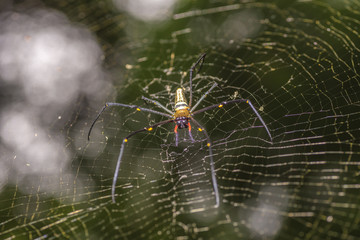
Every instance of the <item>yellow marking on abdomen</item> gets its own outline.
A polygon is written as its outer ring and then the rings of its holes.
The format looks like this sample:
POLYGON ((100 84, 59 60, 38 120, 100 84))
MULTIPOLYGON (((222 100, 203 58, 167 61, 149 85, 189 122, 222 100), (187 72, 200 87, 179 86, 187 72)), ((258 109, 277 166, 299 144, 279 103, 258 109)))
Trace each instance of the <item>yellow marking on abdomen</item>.
POLYGON ((187 104, 184 93, 182 88, 178 88, 176 91, 175 101, 175 105, 177 105, 179 103, 183 103, 187 104))
POLYGON ((182 116, 188 117, 190 114, 188 110, 189 108, 182 88, 178 88, 176 91, 175 102, 175 117, 182 116))

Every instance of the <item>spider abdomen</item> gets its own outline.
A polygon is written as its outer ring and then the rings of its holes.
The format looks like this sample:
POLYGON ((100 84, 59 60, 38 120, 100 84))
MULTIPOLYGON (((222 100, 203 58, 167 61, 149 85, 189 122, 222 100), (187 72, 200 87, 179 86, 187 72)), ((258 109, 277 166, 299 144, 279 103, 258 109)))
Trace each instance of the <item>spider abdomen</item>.
POLYGON ((187 104, 185 96, 182 88, 178 88, 176 92, 175 103, 175 109, 174 117, 177 122, 180 120, 186 119, 186 121, 189 116, 190 118, 190 113, 188 104, 187 104))

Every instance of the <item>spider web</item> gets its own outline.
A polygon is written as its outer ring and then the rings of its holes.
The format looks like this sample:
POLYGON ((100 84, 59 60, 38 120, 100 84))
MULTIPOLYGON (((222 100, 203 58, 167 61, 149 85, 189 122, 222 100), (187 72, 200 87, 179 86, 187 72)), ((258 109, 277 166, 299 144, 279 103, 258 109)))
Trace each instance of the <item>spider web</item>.
MULTIPOLYGON (((95 84, 94 90, 83 91, 70 108, 56 112, 64 121, 51 121, 46 125, 49 142, 62 142, 52 153, 57 156, 68 157, 69 161, 56 169, 57 174, 51 175, 43 171, 30 175, 18 170, 17 161, 27 157, 19 154, 20 148, 11 148, 2 128, 1 148, 5 154, 2 158, 1 188, 0 238, 42 238, 193 239, 356 239, 360 237, 359 158, 359 48, 360 5, 358 1, 307 1, 275 2, 247 1, 232 3, 228 1, 185 3, 178 3, 165 25, 158 19, 152 25, 125 13, 117 13, 112 6, 97 3, 67 2, 62 5, 49 1, 47 6, 67 13, 69 21, 80 22, 90 28, 102 46, 106 76, 84 83, 83 88, 95 84), (213 142, 213 155, 221 200, 219 208, 214 208, 215 198, 212 186, 209 155, 204 134, 193 128, 194 144, 190 141, 187 131, 179 130, 180 142, 177 148, 174 144, 173 124, 160 126, 150 133, 140 133, 130 138, 126 146, 116 187, 116 204, 111 203, 111 186, 122 139, 132 132, 165 119, 164 117, 129 109, 113 108, 106 110, 95 125, 89 143, 87 137, 89 126, 105 101, 133 104, 161 111, 155 106, 142 102, 141 95, 156 100, 173 110, 176 87, 189 88, 189 69, 203 51, 207 53, 205 63, 193 82, 194 104, 215 82, 219 84, 197 109, 227 100, 239 98, 250 99, 272 133, 272 141, 250 107, 245 103, 226 105, 195 116, 196 120, 204 126, 213 142), (108 81, 102 79, 112 79, 112 87, 108 81)), ((1 98, 5 104, 10 94, 5 94, 1 98)), ((31 7, 45 7, 37 2, 31 7)), ((3 82, 7 89, 14 89, 3 82)))

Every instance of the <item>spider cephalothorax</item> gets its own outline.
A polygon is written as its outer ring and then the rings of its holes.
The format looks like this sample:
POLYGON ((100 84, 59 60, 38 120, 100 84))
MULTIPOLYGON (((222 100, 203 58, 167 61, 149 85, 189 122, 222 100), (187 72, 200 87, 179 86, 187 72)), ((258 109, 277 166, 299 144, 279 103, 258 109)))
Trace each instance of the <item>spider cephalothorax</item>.
POLYGON ((176 125, 178 128, 179 129, 188 128, 189 126, 189 121, 187 117, 179 117, 175 119, 176 125))
POLYGON ((214 104, 196 111, 194 111, 196 108, 203 100, 217 85, 215 82, 210 89, 202 95, 202 97, 198 100, 196 104, 192 105, 192 78, 193 72, 198 64, 200 64, 199 70, 200 70, 205 58, 206 54, 202 54, 190 69, 189 73, 190 77, 190 100, 188 104, 185 98, 184 91, 181 87, 176 90, 174 111, 173 112, 168 109, 159 102, 142 96, 142 99, 151 102, 166 111, 168 113, 161 112, 154 110, 133 105, 129 105, 120 103, 106 103, 93 122, 89 130, 88 139, 89 139, 91 131, 95 123, 103 111, 110 106, 118 106, 136 109, 138 111, 143 111, 167 117, 169 119, 154 124, 151 126, 132 132, 126 137, 124 139, 121 146, 113 180, 112 189, 112 201, 115 202, 115 188, 121 161, 123 155, 125 144, 131 136, 144 131, 152 131, 155 127, 163 125, 168 123, 175 122, 175 126, 174 130, 175 134, 175 145, 178 146, 178 134, 177 129, 181 129, 188 128, 189 137, 193 142, 194 140, 191 133, 191 128, 190 121, 196 126, 199 131, 203 132, 206 138, 209 152, 210 164, 213 188, 215 195, 215 207, 218 207, 220 203, 220 198, 217 183, 213 158, 211 141, 207 132, 194 118, 195 115, 215 108, 221 108, 230 103, 246 103, 250 106, 265 128, 271 140, 273 140, 269 130, 260 115, 252 104, 249 99, 236 99, 214 104))

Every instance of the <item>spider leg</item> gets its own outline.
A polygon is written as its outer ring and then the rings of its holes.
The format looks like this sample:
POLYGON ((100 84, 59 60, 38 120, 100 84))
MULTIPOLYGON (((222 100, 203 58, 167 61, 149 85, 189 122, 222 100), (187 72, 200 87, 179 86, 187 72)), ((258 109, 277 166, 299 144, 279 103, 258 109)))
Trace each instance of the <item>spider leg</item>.
POLYGON ((178 125, 176 124, 174 129, 175 137, 175 146, 178 146, 178 135, 177 128, 178 130, 178 125))
MULTIPOLYGON (((178 146, 178 130, 177 132, 178 128, 178 125, 175 125, 174 131, 175 135, 175 146, 178 146)), ((191 126, 190 122, 188 122, 189 136, 192 142, 194 142, 195 141, 192 135, 191 130, 191 126)))
POLYGON ((190 122, 188 122, 188 126, 189 136, 192 142, 196 142, 195 141, 192 135, 191 130, 191 126, 190 122))
POLYGON ((90 135, 93 127, 100 116, 103 113, 107 107, 116 106, 131 108, 135 108, 138 111, 143 111, 153 113, 159 115, 166 116, 164 117, 172 118, 172 115, 149 109, 140 107, 136 105, 130 105, 118 103, 115 103, 107 102, 103 108, 100 111, 97 116, 92 123, 88 133, 88 140, 90 139, 90 135))
POLYGON ((269 137, 272 142, 272 137, 270 132, 266 124, 258 112, 252 104, 250 100, 244 99, 236 99, 234 100, 226 101, 220 102, 222 103, 212 105, 196 111, 192 113, 192 117, 193 116, 202 112, 218 107, 218 108, 222 108, 224 105, 232 103, 244 102, 248 104, 259 119, 266 130, 269 137))
POLYGON ((115 189, 118 176, 118 172, 120 167, 120 165, 122 158, 125 146, 125 143, 127 143, 129 138, 133 136, 138 133, 146 131, 152 131, 154 127, 155 127, 169 123, 174 121, 173 119, 169 119, 171 120, 162 121, 145 128, 138 130, 133 132, 123 139, 118 158, 114 175, 112 186, 112 202, 115 203, 115 189))
POLYGON ((200 63, 200 66, 198 72, 200 71, 205 59, 206 53, 202 53, 204 54, 201 54, 197 61, 196 61, 190 69, 189 73, 190 75, 190 92, 189 107, 191 107, 192 103, 192 84, 193 72, 198 64, 200 63))
POLYGON ((215 82, 207 92, 205 92, 195 105, 191 108, 190 112, 193 112, 194 110, 203 100, 216 86, 217 86, 219 85, 215 82))
POLYGON ((146 101, 151 102, 156 105, 158 106, 170 114, 173 115, 173 112, 168 109, 159 102, 155 100, 150 99, 143 96, 142 95, 142 99, 146 101))
POLYGON ((207 133, 207 131, 193 118, 191 119, 196 126, 197 124, 198 130, 203 132, 207 139, 207 145, 209 150, 209 154, 211 171, 212 180, 213 188, 215 195, 215 199, 216 203, 215 206, 216 208, 220 206, 219 205, 220 200, 218 187, 215 170, 214 163, 213 159, 212 146, 211 140, 207 133))

